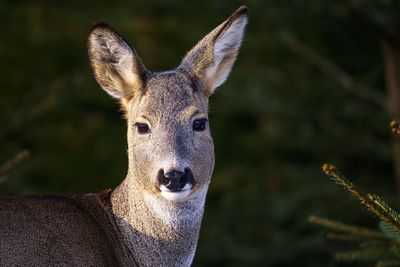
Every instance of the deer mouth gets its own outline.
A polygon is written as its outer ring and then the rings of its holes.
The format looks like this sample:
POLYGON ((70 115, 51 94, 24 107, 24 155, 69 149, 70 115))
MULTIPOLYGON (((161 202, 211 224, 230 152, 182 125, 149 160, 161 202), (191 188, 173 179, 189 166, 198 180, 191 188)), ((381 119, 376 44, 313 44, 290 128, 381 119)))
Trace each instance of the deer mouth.
POLYGON ((171 201, 177 201, 184 200, 190 194, 195 183, 195 180, 191 171, 189 168, 185 168, 185 172, 174 171, 165 173, 161 169, 158 174, 157 180, 155 185, 165 199, 171 201))
POLYGON ((182 190, 176 191, 172 191, 162 185, 160 187, 161 195, 166 199, 172 201, 177 201, 185 199, 191 192, 192 186, 190 183, 187 183, 182 190))

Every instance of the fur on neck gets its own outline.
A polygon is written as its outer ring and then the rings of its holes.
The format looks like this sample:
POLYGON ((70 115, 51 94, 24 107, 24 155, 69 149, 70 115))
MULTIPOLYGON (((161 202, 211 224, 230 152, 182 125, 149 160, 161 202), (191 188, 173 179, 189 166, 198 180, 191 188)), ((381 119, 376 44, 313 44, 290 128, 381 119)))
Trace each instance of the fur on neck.
POLYGON ((174 202, 168 201, 159 196, 153 195, 149 193, 144 193, 133 186, 135 184, 127 181, 131 180, 127 178, 119 187, 115 189, 111 196, 112 209, 121 232, 125 243, 131 251, 140 266, 190 266, 194 256, 197 244, 208 186, 200 189, 196 194, 181 202, 174 202))
POLYGON ((173 229, 179 230, 180 227, 185 226, 187 227, 194 226, 202 219, 204 209, 204 205, 207 191, 207 187, 198 190, 196 195, 190 198, 183 202, 179 202, 175 203, 161 198, 162 197, 157 196, 147 193, 144 194, 144 199, 147 205, 156 217, 164 223, 173 229))

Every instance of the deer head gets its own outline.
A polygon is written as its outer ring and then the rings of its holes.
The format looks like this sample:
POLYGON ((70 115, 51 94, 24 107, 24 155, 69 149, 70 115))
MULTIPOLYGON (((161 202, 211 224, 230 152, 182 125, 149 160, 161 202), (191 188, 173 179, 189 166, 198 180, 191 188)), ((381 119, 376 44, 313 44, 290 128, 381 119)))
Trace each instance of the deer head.
POLYGON ((180 65, 175 70, 160 72, 152 72, 146 69, 136 51, 113 29, 105 23, 97 23, 91 28, 88 38, 88 47, 90 60, 96 80, 105 91, 113 97, 119 99, 126 115, 127 121, 128 155, 129 161, 128 175, 132 187, 145 196, 149 196, 161 203, 163 202, 179 204, 195 197, 201 192, 207 192, 214 166, 214 147, 208 121, 208 98, 228 77, 237 55, 247 22, 247 7, 241 7, 228 19, 203 38, 185 57, 180 65))

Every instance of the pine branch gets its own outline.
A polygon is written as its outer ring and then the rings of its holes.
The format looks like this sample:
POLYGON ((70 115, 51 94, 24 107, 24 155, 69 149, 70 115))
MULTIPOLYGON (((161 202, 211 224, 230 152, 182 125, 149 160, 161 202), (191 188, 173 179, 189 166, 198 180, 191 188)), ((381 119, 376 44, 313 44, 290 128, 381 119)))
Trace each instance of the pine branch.
POLYGON ((347 252, 343 252, 335 254, 335 259, 339 260, 340 261, 356 261, 381 260, 399 260, 400 258, 395 255, 392 253, 388 252, 388 250, 383 248, 378 249, 372 248, 374 249, 366 249, 355 251, 347 252))
POLYGON ((389 225, 391 226, 393 231, 396 231, 399 236, 400 236, 400 230, 399 232, 400 224, 400 218, 398 213, 390 207, 387 203, 380 199, 381 198, 376 195, 372 194, 367 194, 367 196, 375 205, 381 212, 385 214, 385 215, 392 223, 394 223, 389 225), (399 228, 394 227, 393 226, 393 224, 399 226, 397 227, 399 228))
MULTIPOLYGON (((337 183, 341 185, 354 196, 360 200, 362 205, 367 207, 369 211, 376 215, 381 220, 380 225, 381 233, 376 232, 355 226, 351 226, 336 222, 312 216, 308 219, 314 223, 345 233, 328 233, 327 238, 342 241, 361 241, 360 246, 360 250, 355 251, 336 253, 335 258, 340 261, 369 261, 373 260, 377 261, 376 266, 384 267, 385 266, 400 266, 400 215, 378 196, 370 193, 364 194, 349 180, 338 172, 333 164, 324 164, 322 167, 323 171, 337 183)), ((393 121, 389 124, 393 132, 400 135, 400 123, 397 121, 393 121)))
POLYGON ((377 197, 373 195, 369 194, 365 195, 361 193, 353 183, 340 174, 332 164, 323 164, 322 168, 326 175, 330 176, 332 178, 338 183, 342 185, 351 193, 360 200, 362 204, 368 208, 371 212, 390 225, 398 232, 400 232, 400 221, 398 220, 398 216, 396 212, 392 209, 385 203, 377 197))
MULTIPOLYGON (((386 25, 379 20, 370 12, 365 12, 365 10, 360 9, 358 5, 354 1, 342 0, 341 2, 345 4, 351 13, 354 20, 358 22, 362 27, 367 27, 370 32, 378 35, 378 37, 382 37, 392 43, 396 44, 400 44, 400 37, 398 31, 395 27, 390 27, 386 25)), ((363 1, 358 1, 361 2, 363 1)))
POLYGON ((380 227, 380 229, 384 236, 396 242, 399 242, 400 240, 400 233, 396 231, 393 227, 385 222, 381 221, 379 225, 380 227))
POLYGON ((6 128, 0 129, 0 140, 5 139, 7 136, 12 135, 18 132, 22 129, 28 126, 33 122, 45 114, 56 105, 61 97, 62 92, 65 91, 68 85, 67 82, 73 82, 79 80, 69 74, 66 74, 52 82, 49 86, 49 91, 43 99, 29 108, 29 111, 24 111, 22 116, 18 117, 6 128))
POLYGON ((379 91, 374 88, 371 88, 366 85, 356 81, 353 77, 337 66, 332 62, 326 58, 319 54, 291 34, 287 32, 281 35, 283 42, 287 45, 296 53, 323 72, 337 80, 343 87, 353 92, 362 98, 382 107, 387 107, 387 102, 385 98, 379 91))
MULTIPOLYGON (((0 177, 6 172, 10 169, 29 156, 30 152, 27 150, 23 150, 18 153, 11 159, 6 162, 2 165, 0 167, 0 177)), ((5 179, 5 177, 1 177, 3 178, 0 178, 0 182, 3 182, 5 179)))
POLYGON ((376 241, 370 241, 368 240, 374 239, 379 239, 385 240, 385 239, 382 235, 381 237, 375 236, 377 237, 363 235, 353 234, 346 234, 332 233, 328 233, 326 237, 329 239, 339 241, 345 241, 358 242, 367 240, 367 241, 369 241, 364 243, 369 243, 374 242, 379 243, 376 241))
POLYGON ((400 265, 400 261, 398 260, 383 260, 379 261, 376 265, 376 267, 387 267, 398 266, 400 265))
POLYGON ((374 241, 376 240, 363 242, 359 245, 360 247, 361 248, 387 248, 391 249, 393 246, 397 246, 398 244, 395 242, 387 238, 384 239, 380 241, 374 241))
POLYGON ((309 219, 310 222, 323 226, 327 228, 332 229, 343 232, 352 234, 353 235, 366 238, 383 239, 384 237, 383 235, 378 232, 365 228, 349 225, 334 221, 317 217, 315 216, 310 216, 309 219))

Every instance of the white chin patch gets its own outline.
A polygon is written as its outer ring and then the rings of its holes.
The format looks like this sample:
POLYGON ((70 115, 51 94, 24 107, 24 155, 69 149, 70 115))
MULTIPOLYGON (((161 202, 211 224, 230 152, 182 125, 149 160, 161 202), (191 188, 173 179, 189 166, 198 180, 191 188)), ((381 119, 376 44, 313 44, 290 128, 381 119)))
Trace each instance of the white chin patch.
POLYGON ((192 186, 191 184, 187 183, 181 191, 175 192, 171 191, 163 185, 160 186, 161 194, 164 198, 170 201, 179 201, 184 199, 190 194, 192 186))

